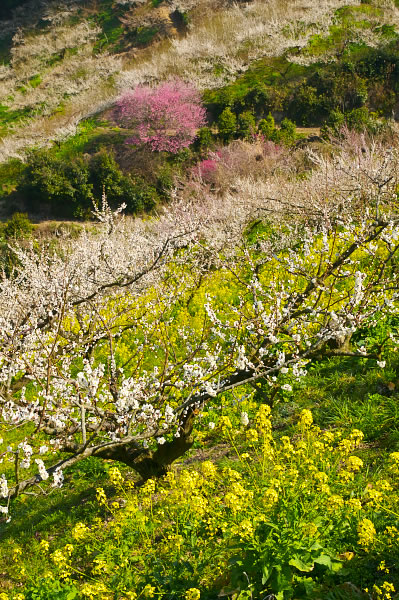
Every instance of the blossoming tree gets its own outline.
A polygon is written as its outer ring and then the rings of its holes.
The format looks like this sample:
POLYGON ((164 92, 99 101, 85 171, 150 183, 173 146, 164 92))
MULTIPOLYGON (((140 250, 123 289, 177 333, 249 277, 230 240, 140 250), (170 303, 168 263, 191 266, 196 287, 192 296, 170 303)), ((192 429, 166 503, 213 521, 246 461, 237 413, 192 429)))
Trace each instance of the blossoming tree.
POLYGON ((278 389, 290 394, 296 381, 305 375, 308 362, 339 355, 375 360, 383 367, 385 352, 398 347, 398 335, 393 327, 364 343, 352 338, 354 333, 376 327, 377 323, 397 312, 398 293, 396 259, 399 248, 399 223, 391 218, 362 216, 309 226, 272 238, 259 234, 252 244, 227 224, 224 247, 217 247, 206 233, 208 214, 177 204, 155 222, 127 221, 106 208, 96 212, 101 224, 95 233, 82 233, 79 245, 65 240, 60 251, 13 248, 19 261, 13 276, 0 282, 0 427, 5 440, 0 447, 3 471, 0 481, 1 512, 7 512, 10 498, 48 480, 55 486, 62 485, 64 469, 90 456, 124 462, 144 478, 160 475, 192 445, 192 433, 197 415, 227 392, 244 385, 259 387, 265 401, 271 405, 278 389), (6 441, 12 430, 13 443, 6 441))
POLYGON ((139 85, 134 90, 125 92, 118 100, 115 111, 115 117, 122 126, 134 130, 135 135, 127 140, 129 143, 148 146, 152 151, 168 151, 174 153, 190 145, 196 135, 197 129, 205 125, 205 110, 202 105, 200 95, 195 88, 179 79, 172 79, 153 88, 139 85))

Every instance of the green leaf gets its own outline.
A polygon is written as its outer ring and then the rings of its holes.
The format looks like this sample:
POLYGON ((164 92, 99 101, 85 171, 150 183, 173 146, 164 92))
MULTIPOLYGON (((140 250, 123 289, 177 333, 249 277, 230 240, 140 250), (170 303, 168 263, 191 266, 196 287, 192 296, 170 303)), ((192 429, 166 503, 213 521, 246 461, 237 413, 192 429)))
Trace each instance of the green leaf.
POLYGON ((270 570, 266 565, 262 565, 262 585, 263 585, 269 580, 270 576, 270 570))
POLYGON ((299 556, 295 556, 289 561, 289 565, 293 566, 299 570, 303 572, 308 572, 312 570, 313 570, 314 566, 313 562, 309 563, 304 562, 299 556))
POLYGON ((330 571, 332 568, 332 564, 331 557, 325 554, 323 554, 318 557, 319 558, 314 559, 314 561, 315 563, 327 566, 330 571))

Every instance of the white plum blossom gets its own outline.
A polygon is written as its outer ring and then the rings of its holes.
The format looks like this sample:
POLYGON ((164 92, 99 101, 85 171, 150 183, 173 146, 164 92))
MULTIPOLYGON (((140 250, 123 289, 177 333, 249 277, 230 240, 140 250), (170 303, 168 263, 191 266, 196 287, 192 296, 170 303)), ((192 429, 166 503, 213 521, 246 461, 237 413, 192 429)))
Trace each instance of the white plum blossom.
POLYGON ((43 480, 47 480, 49 477, 49 475, 45 467, 43 460, 36 458, 35 461, 38 467, 39 473, 42 479, 43 480))
POLYGON ((281 387, 281 389, 288 392, 292 392, 292 386, 289 384, 283 384, 281 387))
POLYGON ((244 410, 241 414, 240 421, 241 425, 246 426, 249 424, 249 420, 247 412, 244 412, 244 410))
POLYGON ((9 493, 8 484, 7 479, 6 479, 4 474, 3 473, 0 479, 0 497, 3 498, 7 498, 9 493))
POLYGON ((60 488, 63 486, 64 478, 63 472, 60 467, 57 467, 53 473, 53 482, 52 487, 55 487, 60 488))

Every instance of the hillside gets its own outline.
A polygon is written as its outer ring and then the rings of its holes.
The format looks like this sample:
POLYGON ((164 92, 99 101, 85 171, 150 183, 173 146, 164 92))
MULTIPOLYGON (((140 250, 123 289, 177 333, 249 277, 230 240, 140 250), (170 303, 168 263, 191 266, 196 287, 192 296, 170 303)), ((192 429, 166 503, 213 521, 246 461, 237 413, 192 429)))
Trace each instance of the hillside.
POLYGON ((0 17, 0 600, 217 600, 394 600, 399 598, 399 269, 399 2, 395 0, 251 0, 3 0, 0 17))

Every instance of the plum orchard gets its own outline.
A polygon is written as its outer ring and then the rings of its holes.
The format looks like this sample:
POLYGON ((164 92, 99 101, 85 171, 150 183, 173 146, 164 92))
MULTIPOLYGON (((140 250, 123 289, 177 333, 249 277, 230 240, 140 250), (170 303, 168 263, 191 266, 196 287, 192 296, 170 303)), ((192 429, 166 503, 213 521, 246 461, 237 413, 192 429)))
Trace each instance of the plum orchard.
POLYGON ((306 373, 307 363, 340 354, 375 360, 383 367, 384 353, 398 347, 393 325, 398 296, 396 256, 399 245, 399 224, 391 220, 365 218, 313 229, 303 226, 300 230, 286 227, 281 236, 260 231, 252 245, 245 235, 219 249, 206 240, 204 221, 176 207, 151 224, 135 221, 131 224, 105 207, 96 213, 101 223, 94 233, 85 233, 78 243, 63 243, 58 252, 15 249, 19 263, 13 276, 2 280, 0 288, 1 372, 1 428, 4 441, 0 449, 3 471, 0 481, 1 510, 6 513, 10 499, 34 486, 39 493, 43 482, 55 486, 62 486, 64 469, 90 456, 123 462, 145 478, 164 474, 171 463, 191 447, 194 422, 205 405, 217 404, 220 395, 243 385, 256 386, 270 406, 278 389, 290 394, 293 384, 306 373), (364 342, 356 341, 355 332, 369 329, 378 332, 364 342), (377 325, 391 320, 390 328, 377 325))

